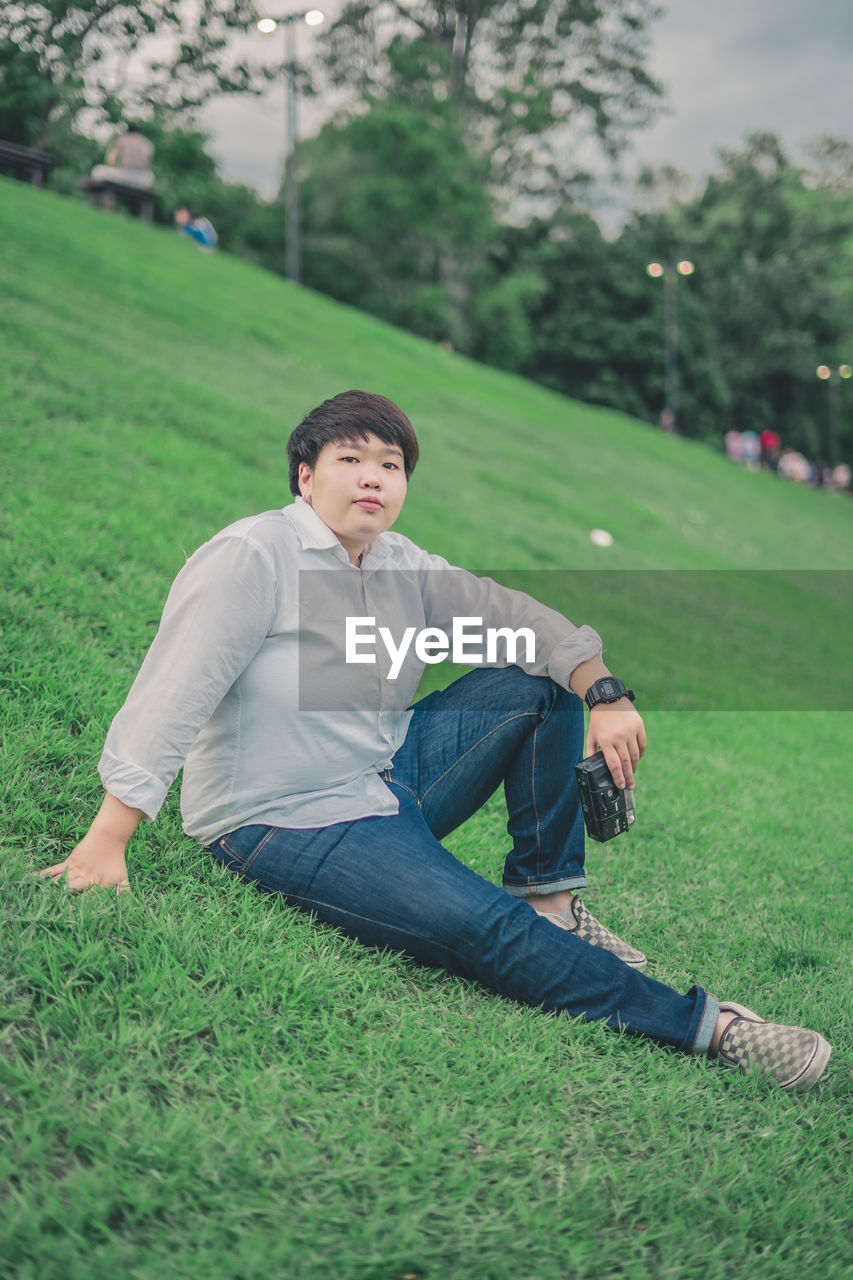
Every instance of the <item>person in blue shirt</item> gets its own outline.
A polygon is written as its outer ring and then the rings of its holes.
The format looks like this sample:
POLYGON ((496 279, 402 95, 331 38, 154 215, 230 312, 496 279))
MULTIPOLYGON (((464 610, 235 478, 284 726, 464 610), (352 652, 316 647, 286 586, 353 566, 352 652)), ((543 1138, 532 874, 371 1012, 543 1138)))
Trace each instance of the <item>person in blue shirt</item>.
POLYGON ((175 221, 180 233, 190 238, 202 249, 207 252, 212 252, 217 248, 218 236, 211 222, 205 217, 196 215, 186 206, 182 206, 175 212, 175 221))

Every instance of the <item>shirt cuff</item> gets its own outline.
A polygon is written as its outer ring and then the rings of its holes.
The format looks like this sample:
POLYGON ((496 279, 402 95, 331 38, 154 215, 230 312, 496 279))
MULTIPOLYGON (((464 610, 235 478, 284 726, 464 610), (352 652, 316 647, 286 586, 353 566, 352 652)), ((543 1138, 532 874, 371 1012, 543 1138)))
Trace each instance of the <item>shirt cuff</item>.
POLYGON ((569 681, 574 670, 581 663, 593 657, 601 657, 603 645, 600 635, 590 627, 585 625, 580 627, 572 638, 561 643, 552 653, 548 662, 548 675, 558 684, 566 689, 570 688, 569 681))
POLYGON ((148 821, 153 821, 162 806, 169 786, 139 766, 119 759, 105 748, 98 764, 98 771, 105 788, 109 793, 129 807, 141 810, 148 821))

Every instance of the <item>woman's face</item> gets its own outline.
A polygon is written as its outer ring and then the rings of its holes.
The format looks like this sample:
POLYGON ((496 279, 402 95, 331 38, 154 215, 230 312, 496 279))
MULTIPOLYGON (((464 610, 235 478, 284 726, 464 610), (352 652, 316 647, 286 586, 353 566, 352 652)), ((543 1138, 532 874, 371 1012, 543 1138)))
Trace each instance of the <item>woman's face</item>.
POLYGON ((397 446, 388 444, 371 434, 366 441, 354 440, 348 443, 326 445, 320 452, 313 470, 304 463, 300 464, 299 479, 301 493, 316 513, 338 538, 353 560, 357 559, 368 542, 379 533, 391 527, 400 512, 407 490, 403 453, 397 446))

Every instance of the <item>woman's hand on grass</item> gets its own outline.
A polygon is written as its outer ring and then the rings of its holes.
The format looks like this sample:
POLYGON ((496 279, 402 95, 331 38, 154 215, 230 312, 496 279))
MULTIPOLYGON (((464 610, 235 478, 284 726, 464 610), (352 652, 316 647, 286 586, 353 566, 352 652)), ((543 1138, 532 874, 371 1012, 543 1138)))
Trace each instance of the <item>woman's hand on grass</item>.
POLYGON ((129 889, 125 852, 128 841, 144 816, 141 810, 129 807, 108 792, 100 809, 88 832, 77 845, 67 859, 43 870, 39 876, 59 881, 67 875, 67 883, 72 890, 83 890, 96 886, 115 888, 119 893, 129 889))
POLYGON ((96 886, 115 889, 120 892, 130 889, 125 856, 126 840, 95 832, 93 828, 75 848, 67 859, 40 872, 40 879, 49 877, 58 882, 67 875, 68 887, 74 890, 83 890, 96 886))
POLYGON ((646 734, 642 719, 629 699, 623 698, 614 703, 598 703, 591 709, 586 744, 586 754, 591 755, 601 749, 617 787, 632 789, 634 785, 634 773, 646 747, 646 734))

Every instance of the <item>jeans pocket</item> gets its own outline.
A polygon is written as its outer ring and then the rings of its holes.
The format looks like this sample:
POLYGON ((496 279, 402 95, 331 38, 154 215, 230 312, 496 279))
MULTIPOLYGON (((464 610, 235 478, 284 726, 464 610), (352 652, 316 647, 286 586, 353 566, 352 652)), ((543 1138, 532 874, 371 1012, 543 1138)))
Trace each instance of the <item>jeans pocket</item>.
POLYGON ((209 848, 214 857, 229 869, 242 872, 248 868, 278 828, 274 826, 255 824, 243 827, 227 834, 216 841, 209 848))

